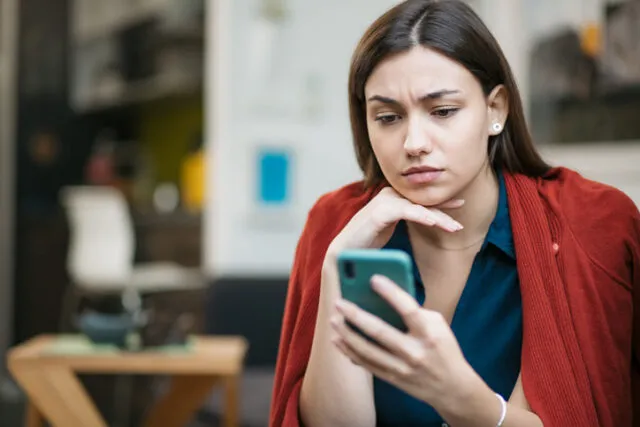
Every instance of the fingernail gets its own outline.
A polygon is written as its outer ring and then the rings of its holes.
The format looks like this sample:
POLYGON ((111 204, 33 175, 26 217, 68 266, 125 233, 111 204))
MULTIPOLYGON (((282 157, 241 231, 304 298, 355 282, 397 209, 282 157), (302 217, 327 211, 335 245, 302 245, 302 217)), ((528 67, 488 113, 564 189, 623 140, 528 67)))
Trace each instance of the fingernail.
POLYGON ((456 221, 451 221, 452 231, 459 231, 463 229, 464 228, 462 224, 461 224, 456 221))

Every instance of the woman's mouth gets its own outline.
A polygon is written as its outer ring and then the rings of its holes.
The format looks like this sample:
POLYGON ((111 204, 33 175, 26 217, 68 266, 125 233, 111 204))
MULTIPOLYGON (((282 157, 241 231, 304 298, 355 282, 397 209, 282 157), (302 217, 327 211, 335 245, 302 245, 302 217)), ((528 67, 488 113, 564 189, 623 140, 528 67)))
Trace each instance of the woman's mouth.
POLYGON ((423 184, 430 183, 434 181, 440 177, 445 170, 429 166, 418 166, 416 167, 412 167, 405 170, 402 175, 409 183, 414 184, 423 184))

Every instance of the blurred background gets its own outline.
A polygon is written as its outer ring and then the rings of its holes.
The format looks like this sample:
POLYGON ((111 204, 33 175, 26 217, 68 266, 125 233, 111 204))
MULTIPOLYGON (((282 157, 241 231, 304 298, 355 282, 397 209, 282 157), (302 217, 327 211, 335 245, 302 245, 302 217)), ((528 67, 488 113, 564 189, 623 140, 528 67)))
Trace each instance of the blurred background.
MULTIPOLYGON (((395 0, 0 0, 0 354, 40 334, 75 333, 81 326, 82 313, 115 314, 142 309, 151 314, 143 328, 158 343, 178 342, 190 335, 242 335, 249 343, 240 397, 242 426, 266 426, 288 275, 296 242, 310 207, 319 195, 360 177, 351 147, 346 88, 350 56, 363 30, 395 0)), ((520 84, 534 138, 550 162, 577 168, 589 177, 614 185, 640 203, 640 0, 469 0, 500 41, 520 84)), ((84 376, 83 384, 110 425, 134 425, 158 394, 155 378, 135 378, 127 415, 120 416, 114 404, 114 379, 103 376, 84 376)), ((0 371, 0 426, 22 426, 25 397, 3 365, 0 371)), ((217 425, 223 404, 216 391, 194 418, 193 425, 217 425)))

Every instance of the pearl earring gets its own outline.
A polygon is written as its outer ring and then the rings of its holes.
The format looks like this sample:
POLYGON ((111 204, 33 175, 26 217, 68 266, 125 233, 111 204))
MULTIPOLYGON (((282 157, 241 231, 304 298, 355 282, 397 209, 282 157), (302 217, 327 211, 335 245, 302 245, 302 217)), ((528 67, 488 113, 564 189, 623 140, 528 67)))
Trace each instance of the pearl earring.
POLYGON ((496 123, 493 124, 492 128, 494 132, 498 133, 502 130, 502 126, 501 124, 496 122, 496 123))

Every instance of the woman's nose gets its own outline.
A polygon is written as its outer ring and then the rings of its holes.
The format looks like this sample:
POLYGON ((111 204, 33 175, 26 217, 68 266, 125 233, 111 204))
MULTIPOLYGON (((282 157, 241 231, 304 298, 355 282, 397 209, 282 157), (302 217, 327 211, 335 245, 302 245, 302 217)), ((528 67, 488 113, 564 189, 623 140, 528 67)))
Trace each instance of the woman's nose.
POLYGON ((408 155, 413 156, 419 156, 422 154, 428 154, 433 150, 433 146, 429 132, 426 125, 419 119, 409 120, 407 132, 404 144, 404 148, 408 155))

